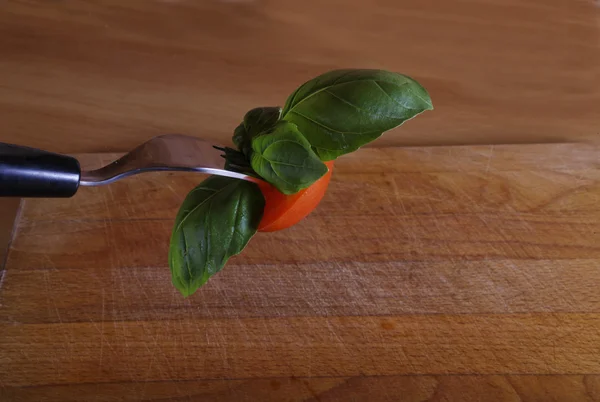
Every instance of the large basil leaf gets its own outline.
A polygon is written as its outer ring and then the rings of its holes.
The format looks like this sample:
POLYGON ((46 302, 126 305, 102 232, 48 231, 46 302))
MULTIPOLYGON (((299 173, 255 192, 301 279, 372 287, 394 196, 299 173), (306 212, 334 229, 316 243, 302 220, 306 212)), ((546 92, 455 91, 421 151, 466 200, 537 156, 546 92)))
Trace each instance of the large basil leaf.
POLYGON ((288 98, 282 113, 282 119, 296 124, 300 132, 305 136, 322 160, 332 160, 339 156, 353 151, 379 137, 382 133, 399 125, 424 111, 433 109, 430 98, 426 90, 414 80, 406 76, 381 70, 357 69, 331 71, 305 83, 288 98))
POLYGON ((311 149, 311 145, 298 130, 295 124, 281 120, 273 129, 252 139, 252 151, 250 161, 252 167, 260 176, 273 185, 284 194, 292 194, 308 187, 328 171, 327 167, 311 149))
POLYGON ((213 275, 222 269, 229 257, 241 252, 251 238, 256 232, 264 210, 264 197, 256 184, 232 178, 217 176, 210 176, 187 195, 177 215, 170 242, 169 261, 173 283, 185 297, 191 295, 213 275))
POLYGON ((250 149, 250 144, 253 137, 273 127, 279 119, 281 115, 281 107, 260 107, 249 110, 245 115, 242 123, 234 130, 234 134, 232 139, 237 148, 247 154, 250 149))

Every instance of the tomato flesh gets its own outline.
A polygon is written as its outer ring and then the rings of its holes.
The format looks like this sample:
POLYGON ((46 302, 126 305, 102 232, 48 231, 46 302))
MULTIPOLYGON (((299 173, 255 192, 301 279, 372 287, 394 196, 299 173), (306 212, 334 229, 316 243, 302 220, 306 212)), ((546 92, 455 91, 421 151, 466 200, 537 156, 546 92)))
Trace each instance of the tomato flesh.
POLYGON ((293 195, 286 195, 282 193, 273 186, 265 182, 258 183, 265 199, 265 210, 258 230, 262 232, 272 232, 288 228, 294 225, 303 219, 315 209, 322 199, 326 192, 330 181, 334 165, 333 161, 324 162, 330 170, 323 176, 309 187, 293 195))

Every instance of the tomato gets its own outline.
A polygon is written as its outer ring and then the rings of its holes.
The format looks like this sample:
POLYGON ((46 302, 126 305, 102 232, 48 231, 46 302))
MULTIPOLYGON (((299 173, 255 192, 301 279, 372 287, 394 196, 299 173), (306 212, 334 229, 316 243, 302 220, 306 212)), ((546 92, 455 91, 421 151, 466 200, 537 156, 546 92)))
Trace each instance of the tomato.
POLYGON ((320 202, 324 195, 328 187, 332 174, 334 163, 333 161, 324 162, 330 170, 323 176, 309 187, 293 195, 286 195, 282 193, 273 186, 263 181, 258 183, 265 199, 265 210, 258 230, 262 232, 269 232, 276 231, 288 228, 299 222, 313 211, 320 202))

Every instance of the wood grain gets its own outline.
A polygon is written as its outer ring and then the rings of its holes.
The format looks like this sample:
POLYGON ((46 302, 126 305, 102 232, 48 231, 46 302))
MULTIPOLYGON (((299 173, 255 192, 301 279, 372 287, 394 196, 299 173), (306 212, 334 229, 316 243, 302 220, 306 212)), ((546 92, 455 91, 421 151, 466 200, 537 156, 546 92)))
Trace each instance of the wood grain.
POLYGON ((6 257, 7 248, 11 238, 20 202, 20 200, 15 198, 4 198, 0 200, 0 279, 4 272, 3 270, 6 257))
POLYGON ((242 401, 281 401, 340 402, 369 400, 394 402, 399 399, 409 402, 434 401, 468 401, 513 402, 530 401, 549 402, 579 401, 590 402, 597 401, 596 395, 600 390, 600 375, 548 375, 544 376, 516 375, 422 376, 306 377, 231 380, 197 380, 170 382, 135 382, 103 384, 106 393, 98 394, 98 384, 58 385, 0 389, 0 395, 12 401, 29 400, 43 402, 78 402, 82 400, 95 400, 104 402, 159 401, 221 401, 225 400, 242 401))
POLYGON ((442 144, 581 141, 597 141, 600 116, 600 51, 599 4, 592 0, 384 0, 360 1, 280 0, 204 1, 166 0, 26 1, 8 0, 0 9, 0 119, 3 123, 0 141, 15 142, 61 152, 101 152, 126 150, 155 135, 177 132, 226 143, 245 112, 255 106, 280 105, 300 83, 330 69, 346 67, 382 68, 412 75, 429 89, 436 108, 377 141, 377 146, 442 144))
MULTIPOLYGON (((69 200, 24 200, 9 252, 0 297, 0 399, 23 401, 135 401, 234 400, 345 401, 362 400, 453 401, 600 401, 600 270, 600 149, 594 146, 559 144, 549 145, 366 149, 340 159, 325 199, 312 215, 288 231, 257 235, 247 248, 195 295, 184 300, 172 286, 165 256, 173 218, 185 194, 201 179, 201 175, 160 173, 140 175, 106 187, 84 188, 69 200)), ((83 165, 89 168, 110 161, 116 155, 80 155, 83 165)))

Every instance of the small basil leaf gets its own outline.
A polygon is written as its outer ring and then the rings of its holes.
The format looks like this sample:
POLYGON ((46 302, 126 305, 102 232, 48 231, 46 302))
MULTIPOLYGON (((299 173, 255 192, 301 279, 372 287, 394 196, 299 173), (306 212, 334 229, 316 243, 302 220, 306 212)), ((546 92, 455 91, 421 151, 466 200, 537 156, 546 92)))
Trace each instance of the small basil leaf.
POLYGON ((221 270, 230 257, 241 252, 251 238, 256 232, 264 210, 264 199, 260 190, 256 184, 232 178, 217 176, 210 176, 187 195, 177 215, 171 237, 169 253, 169 264, 172 275, 172 281, 176 288, 186 297, 192 294, 213 275, 221 270))
POLYGON ((326 173, 328 169, 311 148, 310 144, 293 123, 280 121, 273 129, 253 138, 250 162, 253 170, 264 179, 275 186, 280 191, 285 194, 292 194, 308 187, 326 173))
POLYGON ((238 125, 234 131, 234 136, 233 134, 232 140, 235 146, 240 150, 242 150, 246 141, 248 135, 242 122, 240 125, 238 125))
POLYGON ((237 148, 245 153, 248 153, 250 149, 250 144, 253 137, 273 127, 281 117, 281 107, 261 107, 252 109, 246 113, 242 123, 234 130, 234 134, 232 139, 237 148))
POLYGON ((260 107, 249 110, 244 117, 244 126, 251 138, 260 133, 261 133, 274 126, 280 118, 282 109, 279 107, 260 107))
POLYGON ((429 94, 418 82, 406 76, 382 70, 350 69, 331 71, 305 83, 294 92, 287 100, 282 113, 282 119, 296 124, 300 132, 305 136, 322 160, 332 160, 341 155, 354 151, 377 138, 384 132, 398 126, 426 110, 433 109, 429 94))

